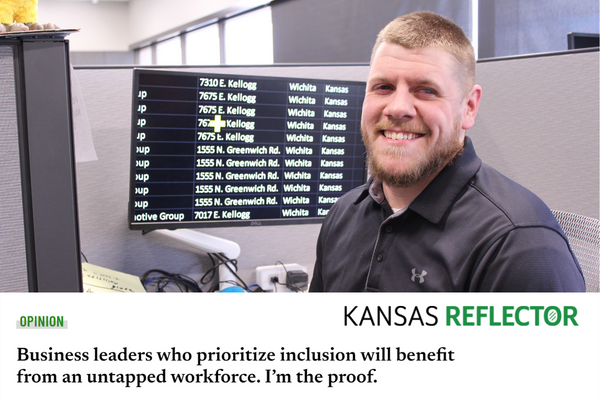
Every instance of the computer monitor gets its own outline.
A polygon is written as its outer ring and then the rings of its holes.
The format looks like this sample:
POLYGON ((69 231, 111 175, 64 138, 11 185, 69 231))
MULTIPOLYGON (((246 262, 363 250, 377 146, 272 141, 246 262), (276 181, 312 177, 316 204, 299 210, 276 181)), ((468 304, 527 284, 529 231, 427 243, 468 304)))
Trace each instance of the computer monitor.
POLYGON ((579 49, 596 47, 600 47, 600 34, 588 33, 571 32, 567 34, 568 38, 568 50, 579 49))
POLYGON ((135 69, 134 73, 131 136, 129 227, 135 230, 190 228, 224 226, 314 223, 321 222, 334 202, 344 193, 364 183, 366 179, 365 151, 360 132, 361 109, 365 90, 365 82, 199 73, 168 70, 135 69))

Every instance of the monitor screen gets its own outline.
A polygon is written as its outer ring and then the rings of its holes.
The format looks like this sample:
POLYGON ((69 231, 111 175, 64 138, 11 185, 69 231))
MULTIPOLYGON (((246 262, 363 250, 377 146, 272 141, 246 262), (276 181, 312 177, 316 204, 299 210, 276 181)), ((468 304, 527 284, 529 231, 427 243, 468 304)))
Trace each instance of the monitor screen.
POLYGON ((218 226, 320 223, 334 202, 344 193, 366 182, 365 151, 360 132, 360 119, 365 86, 362 82, 196 73, 175 71, 134 69, 129 224, 130 229, 150 230, 218 226))

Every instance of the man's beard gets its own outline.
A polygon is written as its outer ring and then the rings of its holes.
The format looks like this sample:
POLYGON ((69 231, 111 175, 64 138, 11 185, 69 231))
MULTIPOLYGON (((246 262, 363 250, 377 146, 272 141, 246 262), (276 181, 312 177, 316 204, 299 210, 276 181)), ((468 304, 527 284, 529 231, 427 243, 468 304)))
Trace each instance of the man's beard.
MULTIPOLYGON (((425 153, 417 154, 413 154, 414 159, 403 171, 397 172, 388 171, 381 162, 371 144, 374 134, 378 135, 381 130, 394 126, 393 124, 382 122, 376 124, 373 129, 373 133, 365 132, 365 128, 361 126, 363 133, 363 138, 367 151, 369 173, 377 179, 391 187, 409 187, 426 178, 436 173, 453 160, 453 159, 463 148, 463 144, 460 139, 460 129, 459 120, 457 118, 453 131, 448 134, 441 136, 425 153)), ((398 146, 390 146, 384 148, 385 155, 394 157, 399 160, 405 157, 406 148, 398 146)), ((420 131, 413 128, 409 129, 404 128, 409 131, 420 131)), ((429 129, 426 129, 426 135, 430 134, 429 129)))

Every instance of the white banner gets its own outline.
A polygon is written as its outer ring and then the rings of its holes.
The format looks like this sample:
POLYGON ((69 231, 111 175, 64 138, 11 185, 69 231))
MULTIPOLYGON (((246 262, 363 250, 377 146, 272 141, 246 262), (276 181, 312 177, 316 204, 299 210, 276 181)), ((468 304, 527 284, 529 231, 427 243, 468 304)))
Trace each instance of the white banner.
POLYGON ((270 398, 359 399, 379 397, 433 399, 598 399, 600 368, 600 296, 596 294, 198 294, 9 294, 0 294, 0 399, 48 397, 99 399, 118 398, 163 399, 167 396, 187 394, 200 398, 207 397, 261 399, 270 398))

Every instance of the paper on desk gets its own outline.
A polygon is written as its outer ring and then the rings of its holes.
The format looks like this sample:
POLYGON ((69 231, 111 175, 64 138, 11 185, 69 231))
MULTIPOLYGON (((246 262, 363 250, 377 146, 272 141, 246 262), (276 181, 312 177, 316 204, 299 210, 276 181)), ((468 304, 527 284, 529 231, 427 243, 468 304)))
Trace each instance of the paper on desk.
POLYGON ((83 94, 74 70, 71 65, 71 87, 73 130, 74 139, 75 157, 75 162, 95 161, 98 159, 95 150, 92 137, 91 129, 83 97, 83 94))
POLYGON ((139 279, 139 277, 129 274, 94 265, 87 263, 82 263, 83 291, 88 293, 111 292, 147 292, 139 279))

